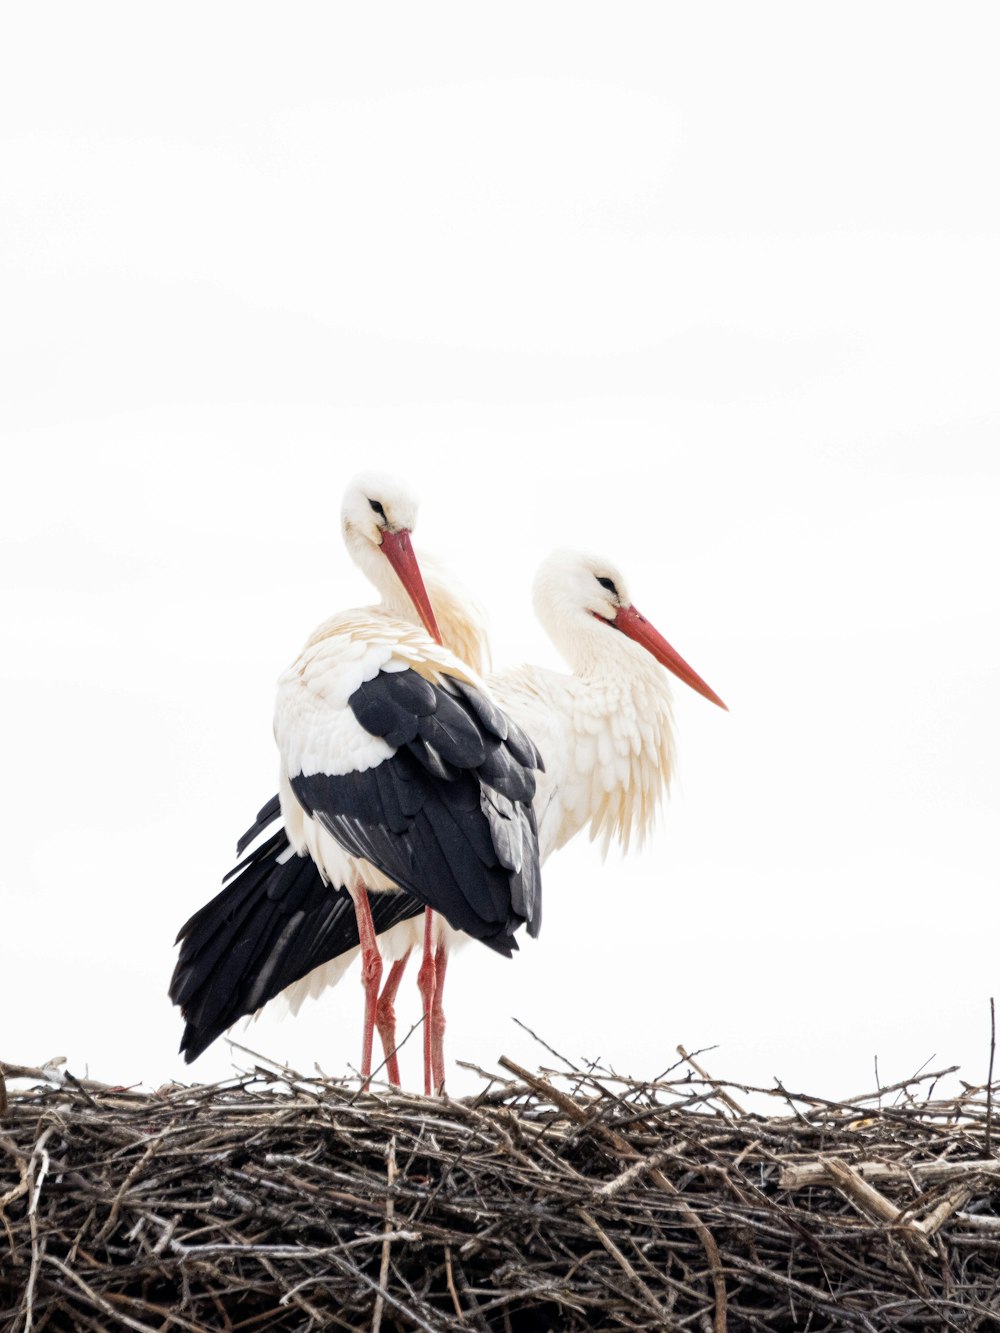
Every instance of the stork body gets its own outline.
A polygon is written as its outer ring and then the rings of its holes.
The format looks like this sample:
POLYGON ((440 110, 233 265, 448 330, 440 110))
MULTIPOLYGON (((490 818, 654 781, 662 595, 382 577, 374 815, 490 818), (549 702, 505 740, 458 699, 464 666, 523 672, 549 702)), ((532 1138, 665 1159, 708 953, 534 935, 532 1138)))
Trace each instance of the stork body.
MULTIPOLYGON (((425 907, 441 913, 451 929, 479 940, 507 956, 517 947, 513 932, 525 922, 531 935, 537 934, 541 910, 537 837, 532 803, 539 757, 530 740, 501 713, 472 672, 418 628, 370 609, 338 617, 319 628, 280 682, 274 729, 282 759, 279 794, 286 834, 295 852, 307 853, 327 882, 346 884, 356 904, 366 998, 362 1078, 371 1073, 371 1048, 382 968, 366 891, 406 890, 425 907)), ((421 983, 428 1014, 439 1004, 435 960, 428 958, 421 983)), ((436 1062, 433 1024, 425 1032, 428 1091, 436 1062)))
MULTIPOLYGON (((382 605, 336 616, 319 627, 279 683, 274 729, 281 756, 279 798, 264 807, 239 849, 265 829, 280 808, 283 826, 237 868, 233 882, 181 928, 181 953, 169 992, 188 1020, 181 1046, 190 1060, 250 1005, 262 1004, 289 969, 289 949, 302 942, 300 927, 308 919, 311 948, 318 949, 347 918, 331 887, 346 886, 354 905, 366 998, 362 1076, 370 1075, 372 1034, 382 968, 366 889, 387 891, 399 885, 421 904, 441 910, 454 926, 507 954, 516 947, 512 932, 523 922, 536 934, 540 917, 537 842, 531 805, 538 755, 529 741, 495 707, 472 666, 440 646, 441 632, 408 541, 416 507, 399 485, 384 478, 357 478, 345 495, 342 524, 348 550, 382 594, 382 605), (281 900, 278 920, 268 905, 281 900)), ((486 654, 481 615, 437 575, 431 581, 449 637, 478 662, 486 654)), ((432 1058, 429 1023, 426 1061, 429 1079, 432 1058)))

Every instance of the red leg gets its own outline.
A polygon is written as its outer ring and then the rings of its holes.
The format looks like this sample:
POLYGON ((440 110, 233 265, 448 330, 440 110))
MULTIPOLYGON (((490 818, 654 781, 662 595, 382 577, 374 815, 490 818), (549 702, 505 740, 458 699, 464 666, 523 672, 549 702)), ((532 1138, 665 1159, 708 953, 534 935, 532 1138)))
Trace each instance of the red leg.
POLYGON ((362 982, 365 993, 365 1008, 361 1070, 363 1086, 367 1084, 371 1074, 373 1038, 377 1002, 383 966, 377 943, 367 892, 363 885, 357 885, 352 892, 356 912, 362 956, 362 982))
POLYGON ((402 958, 394 962, 376 1005, 375 1022, 379 1032, 386 1058, 387 1080, 394 1086, 400 1087, 400 1075, 396 1049, 395 1026, 396 1020, 394 1003, 411 951, 408 951, 402 958))
POLYGON ((418 973, 417 982, 423 1001, 424 1025, 424 1059, 425 1095, 430 1096, 433 1090, 433 1009, 436 984, 436 973, 433 946, 433 913, 428 909, 425 913, 425 929, 422 962, 418 973))
POLYGON ((432 1015, 432 1042, 433 1076, 435 1091, 439 1094, 443 1091, 445 1078, 445 1068, 443 1044, 446 1023, 442 1000, 447 963, 447 946, 443 943, 437 949, 435 957, 435 977, 436 981, 432 1015))

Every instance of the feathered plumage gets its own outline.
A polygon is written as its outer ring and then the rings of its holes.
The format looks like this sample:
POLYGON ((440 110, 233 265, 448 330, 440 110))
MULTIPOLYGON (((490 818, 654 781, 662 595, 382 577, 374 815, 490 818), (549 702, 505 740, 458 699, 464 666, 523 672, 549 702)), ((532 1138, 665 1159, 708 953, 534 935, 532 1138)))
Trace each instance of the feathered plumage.
MULTIPOLYGON (((547 762, 536 776, 535 804, 541 861, 585 828, 607 848, 614 841, 626 849, 633 840, 643 841, 669 788, 674 762, 670 692, 661 662, 698 689, 705 684, 656 636, 649 647, 616 630, 615 621, 624 607, 634 612, 621 574, 605 560, 576 552, 556 552, 543 563, 536 578, 535 605, 540 620, 573 669, 570 674, 526 665, 490 675, 486 680, 495 702, 531 736, 547 762)), ((356 921, 344 913, 323 932, 328 956, 316 967, 316 948, 303 955, 300 978, 283 993, 292 1010, 336 981, 354 959, 359 942, 356 921)), ((408 893, 380 893, 372 906, 382 948, 398 959, 418 942, 421 903, 408 893)), ((276 865, 289 849, 280 832, 269 855, 276 865)), ((238 874, 224 893, 236 893, 238 874)), ((282 992, 275 977, 271 998, 282 992)), ((327 923, 317 916, 317 930, 327 923)))

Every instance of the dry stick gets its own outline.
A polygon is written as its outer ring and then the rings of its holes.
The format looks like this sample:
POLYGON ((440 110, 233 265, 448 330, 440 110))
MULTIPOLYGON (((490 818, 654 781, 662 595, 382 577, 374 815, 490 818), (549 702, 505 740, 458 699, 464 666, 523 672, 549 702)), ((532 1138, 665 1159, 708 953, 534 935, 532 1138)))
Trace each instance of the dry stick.
POLYGON ((387 1152, 387 1188, 385 1218, 385 1237, 383 1241, 379 1282, 380 1289, 375 1302, 372 1326, 372 1333, 379 1333, 384 1305, 384 1291, 387 1285, 390 1262, 391 1235, 393 1231, 394 1204, 393 1187, 396 1176, 396 1157, 395 1152, 396 1138, 394 1134, 390 1140, 387 1152))
POLYGON ((991 1035, 990 1054, 987 1087, 987 1108, 985 1138, 985 1150, 988 1156, 991 1152, 992 1102, 993 1074, 996 1039, 995 1005, 994 997, 990 996, 991 1035))
POLYGON ((590 1115, 581 1108, 571 1097, 557 1089, 545 1079, 524 1069, 506 1056, 501 1056, 498 1062, 503 1068, 515 1075, 535 1091, 548 1099, 570 1118, 578 1123, 585 1123, 597 1133, 615 1146, 619 1151, 623 1150, 630 1157, 635 1156, 635 1150, 622 1137, 599 1122, 592 1122, 590 1115))
POLYGON ((913 1224, 917 1228, 927 1237, 934 1235, 949 1217, 967 1204, 975 1193, 975 1184, 962 1182, 953 1188, 939 1203, 913 1224))
MULTIPOLYGON (((427 1323, 417 1312, 386 1290, 383 1294, 386 1302, 405 1316, 426 1333, 440 1333, 440 1330, 427 1323)), ((359 1269, 341 1256, 332 1255, 334 1262, 340 1267, 346 1268, 354 1279, 361 1282, 370 1289, 378 1293, 379 1289, 374 1281, 363 1270, 359 1269)))
MULTIPOLYGON (((158 1145, 157 1140, 149 1143, 146 1151, 133 1166, 118 1190, 107 1219, 97 1236, 97 1242, 101 1242, 112 1233, 117 1222, 124 1198, 130 1187, 155 1152, 158 1145)), ((163 1135, 157 1135, 156 1140, 160 1139, 163 1135)))
POLYGON ((691 1055, 687 1053, 683 1045, 678 1045, 676 1049, 681 1058, 689 1064, 697 1074, 713 1087, 719 1100, 740 1116, 746 1116, 747 1112, 728 1092, 699 1065, 691 1055))
MULTIPOLYGON (((308 1080, 281 1062, 248 1047, 227 1036, 224 1039, 231 1049, 239 1051, 271 1066, 280 1073, 282 1079, 291 1091, 307 1090, 308 1080)), ((271 1074, 268 1069, 260 1072, 271 1074)))
POLYGON ((839 1189, 858 1209, 861 1213, 870 1219, 894 1224, 900 1222, 901 1210, 864 1180, 860 1174, 841 1159, 830 1157, 820 1159, 828 1174, 839 1189))
MULTIPOLYGON (((714 1333, 727 1333, 726 1300, 726 1289, 718 1247, 709 1230, 686 1201, 681 1198, 678 1190, 658 1167, 650 1170, 651 1179, 674 1199, 676 1206, 698 1235, 708 1258, 712 1276, 715 1305, 714 1333)), ((579 1123, 586 1123, 615 1147, 622 1155, 634 1158, 638 1153, 623 1137, 599 1122, 591 1123, 589 1115, 570 1098, 553 1087, 548 1081, 525 1070, 504 1055, 498 1062, 501 1066, 548 1098, 571 1118, 579 1123)))
POLYGON ((24 1333, 30 1333, 33 1325, 33 1307, 34 1291, 41 1259, 41 1249, 38 1238, 37 1208, 43 1184, 49 1168, 50 1160, 44 1145, 57 1126, 51 1123, 36 1142, 29 1165, 29 1175, 32 1181, 32 1187, 28 1210, 32 1254, 24 1304, 24 1333), (40 1162, 40 1169, 36 1178, 34 1173, 36 1156, 40 1162))
MULTIPOLYGON (((67 1075, 60 1071, 60 1066, 65 1064, 65 1057, 54 1057, 42 1066, 26 1066, 6 1061, 0 1062, 0 1071, 6 1078, 17 1079, 30 1079, 60 1088, 64 1086, 67 1075)), ((129 1089, 123 1089, 94 1080, 72 1078, 72 1084, 78 1088, 104 1093, 128 1093, 129 1089)))
POLYGON ((795 1099, 792 1094, 786 1090, 776 1075, 775 1080, 776 1095, 780 1095, 786 1102, 792 1112, 805 1128, 812 1131, 816 1128, 798 1108, 795 1103, 795 1099))
POLYGON ((734 1254, 728 1258, 728 1265, 758 1276, 786 1288, 790 1293, 795 1292, 812 1300, 815 1306, 827 1315, 837 1318, 839 1322, 846 1326, 871 1329, 872 1326, 862 1311, 853 1312, 842 1303, 837 1302, 836 1297, 818 1289, 778 1271, 772 1272, 760 1265, 739 1255, 734 1254))
POLYGON ((543 1039, 527 1025, 516 1017, 512 1016, 513 1022, 520 1027, 533 1039, 566 1065, 570 1074, 579 1075, 580 1071, 575 1068, 570 1060, 543 1039))
POLYGON ((698 1235, 709 1261, 712 1277, 715 1302, 714 1329, 715 1333, 727 1333, 727 1317, 726 1313, 727 1297, 725 1280, 718 1248, 713 1235, 687 1202, 681 1199, 675 1186, 658 1168, 651 1171, 651 1177, 664 1191, 673 1195, 678 1208, 698 1235))
POLYGON ((79 1276, 53 1255, 45 1255, 45 1261, 55 1267, 80 1288, 95 1307, 111 1317, 117 1323, 121 1323, 139 1333, 158 1333, 152 1326, 140 1322, 116 1310, 79 1276))
POLYGON ((920 1249, 929 1254, 933 1252, 923 1232, 913 1224, 904 1221, 902 1211, 869 1184, 851 1166, 839 1159, 833 1157, 821 1159, 834 1180, 837 1187, 862 1215, 872 1220, 900 1227, 901 1233, 918 1245, 920 1249))
POLYGON ((465 1324, 465 1317, 459 1299, 455 1284, 452 1266, 451 1247, 446 1244, 444 1248, 446 1279, 449 1291, 457 1317, 460 1323, 465 1324))
MULTIPOLYGON (((217 1333, 202 1323, 194 1323, 175 1311, 141 1298, 134 1298, 110 1291, 105 1293, 105 1299, 119 1306, 127 1304, 137 1306, 141 1311, 150 1312, 165 1317, 174 1325, 191 1333, 217 1333)), ((43 1257, 45 1262, 54 1262, 51 1256, 47 1255, 43 1257)), ((166 1325, 161 1325, 155 1333, 162 1333, 166 1325)), ((43 1326, 39 1324, 39 1333, 43 1326)), ((227 1328, 230 1327, 227 1319, 227 1328)))
POLYGON ((584 1208, 577 1208, 577 1213, 586 1224, 598 1237, 604 1247, 647 1299, 654 1314, 660 1319, 666 1320, 666 1314, 653 1292, 638 1274, 619 1248, 614 1243, 591 1215, 584 1208))
POLYGON ((678 1154, 674 1148, 659 1150, 647 1157, 641 1157, 617 1176, 596 1188, 595 1194, 600 1197, 612 1197, 633 1184, 641 1176, 659 1166, 678 1154))
POLYGON ((12 1202, 23 1194, 27 1193, 29 1188, 29 1161, 18 1149, 17 1144, 7 1138, 0 1138, 0 1147, 13 1157, 17 1165, 20 1177, 18 1185, 14 1186, 4 1194, 0 1196, 0 1214, 12 1202))
POLYGON ((67 1070, 64 1077, 66 1084, 74 1088, 90 1106, 96 1109, 98 1108, 98 1104, 90 1094, 82 1081, 67 1070))
POLYGON ((876 1092, 861 1094, 845 1099, 839 1104, 845 1107, 852 1107, 880 1097, 885 1094, 904 1090, 918 1083, 936 1081, 950 1074, 957 1072, 960 1066, 954 1065, 941 1070, 926 1072, 919 1071, 910 1077, 876 1090, 876 1092))
MULTIPOLYGON (((994 1158, 952 1162, 946 1161, 901 1165, 879 1162, 852 1163, 852 1168, 863 1180, 874 1182, 904 1182, 913 1180, 922 1184, 931 1184, 970 1175, 981 1175, 995 1178, 1000 1176, 1000 1162, 994 1158)), ((834 1183, 834 1178, 822 1159, 781 1167, 778 1183, 779 1189, 786 1191, 834 1183)))
POLYGON ((955 1221, 963 1226, 976 1230, 996 1234, 1000 1233, 1000 1217, 985 1215, 956 1212, 955 1221))

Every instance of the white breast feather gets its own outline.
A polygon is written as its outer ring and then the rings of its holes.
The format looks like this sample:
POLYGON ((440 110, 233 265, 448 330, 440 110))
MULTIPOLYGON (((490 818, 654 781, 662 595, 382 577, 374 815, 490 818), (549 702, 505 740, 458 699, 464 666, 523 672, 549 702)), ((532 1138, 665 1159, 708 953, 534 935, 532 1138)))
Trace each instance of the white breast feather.
POLYGON ((651 660, 648 665, 640 659, 630 663, 628 674, 611 672, 599 679, 585 680, 535 667, 520 667, 488 678, 497 700, 534 739, 544 758, 547 772, 539 775, 535 805, 543 859, 589 825, 591 839, 602 839, 604 853, 615 840, 626 850, 634 838, 640 844, 653 826, 661 799, 667 794, 674 761, 669 694, 663 670, 651 660))

